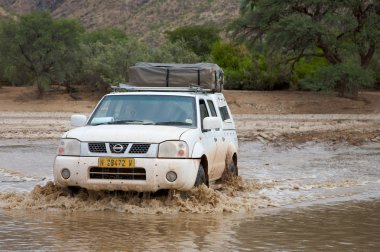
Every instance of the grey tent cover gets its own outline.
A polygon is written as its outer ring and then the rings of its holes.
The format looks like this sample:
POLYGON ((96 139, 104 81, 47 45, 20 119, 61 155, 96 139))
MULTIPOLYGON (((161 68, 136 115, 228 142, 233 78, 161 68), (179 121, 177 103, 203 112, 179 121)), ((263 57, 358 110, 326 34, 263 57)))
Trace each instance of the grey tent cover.
POLYGON ((198 85, 203 88, 221 91, 223 83, 223 71, 218 65, 210 63, 184 64, 149 63, 141 62, 129 68, 129 83, 136 86, 159 87, 189 87, 189 85, 198 85))

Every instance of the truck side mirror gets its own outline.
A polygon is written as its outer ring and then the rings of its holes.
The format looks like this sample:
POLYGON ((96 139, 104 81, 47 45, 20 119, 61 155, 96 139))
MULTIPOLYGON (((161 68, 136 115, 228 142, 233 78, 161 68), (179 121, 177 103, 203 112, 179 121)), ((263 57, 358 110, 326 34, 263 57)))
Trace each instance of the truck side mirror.
POLYGON ((85 115, 75 114, 71 116, 71 126, 78 127, 84 126, 85 125, 87 121, 87 117, 85 115))
POLYGON ((222 122, 220 118, 218 117, 207 117, 203 119, 203 128, 204 130, 219 129, 222 127, 222 122))

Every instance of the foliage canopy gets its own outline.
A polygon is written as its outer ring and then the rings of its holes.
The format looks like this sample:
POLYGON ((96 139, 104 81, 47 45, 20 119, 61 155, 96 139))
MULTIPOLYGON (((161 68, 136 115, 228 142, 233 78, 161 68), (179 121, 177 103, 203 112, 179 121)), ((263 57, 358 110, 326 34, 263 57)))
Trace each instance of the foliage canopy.
POLYGON ((185 27, 181 27, 176 29, 172 31, 168 31, 166 32, 169 39, 172 43, 183 40, 188 48, 196 54, 204 59, 211 53, 212 46, 215 42, 220 41, 219 30, 214 27, 208 26, 187 26, 185 27))
POLYGON ((200 61, 200 57, 188 48, 187 43, 182 39, 166 43, 162 47, 150 48, 135 38, 116 28, 106 28, 85 32, 83 27, 78 21, 67 19, 53 19, 48 12, 35 12, 34 13, 20 16, 16 20, 8 19, 0 20, 0 78, 0 82, 7 82, 16 85, 33 85, 37 86, 41 96, 52 84, 64 84, 69 92, 73 91, 71 84, 84 84, 92 90, 106 91, 110 85, 128 81, 128 67, 139 61, 148 61, 182 63, 192 63, 200 61))
POLYGON ((329 64, 325 70, 318 71, 313 78, 323 80, 328 72, 339 72, 339 76, 335 76, 335 86, 330 82, 325 85, 331 88, 337 88, 342 96, 351 96, 356 97, 360 86, 373 84, 371 72, 367 70, 374 55, 380 44, 380 1, 371 0, 367 1, 359 0, 340 0, 334 1, 319 0, 244 0, 242 6, 242 16, 236 23, 236 36, 241 39, 247 40, 252 42, 263 41, 269 44, 273 50, 279 51, 289 57, 289 61, 297 62, 304 57, 324 57, 329 64))
POLYGON ((44 89, 54 82, 63 82, 67 76, 73 75, 79 62, 80 38, 84 30, 80 24, 76 20, 62 19, 55 20, 47 12, 37 12, 23 16, 16 20, 7 20, 2 22, 0 26, 0 45, 0 55, 3 68, 2 75, 14 83, 23 82, 36 84, 42 96, 44 89))

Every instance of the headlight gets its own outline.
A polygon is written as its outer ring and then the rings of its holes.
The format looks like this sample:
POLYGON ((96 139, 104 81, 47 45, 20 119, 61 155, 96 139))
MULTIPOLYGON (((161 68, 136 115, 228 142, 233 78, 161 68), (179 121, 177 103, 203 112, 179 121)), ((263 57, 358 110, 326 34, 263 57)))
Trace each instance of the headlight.
POLYGON ((57 155, 64 156, 80 156, 80 141, 79 141, 75 139, 61 139, 57 151, 57 155))
POLYGON ((158 157, 163 158, 188 158, 189 152, 187 143, 183 141, 168 141, 161 143, 159 146, 159 150, 158 157))

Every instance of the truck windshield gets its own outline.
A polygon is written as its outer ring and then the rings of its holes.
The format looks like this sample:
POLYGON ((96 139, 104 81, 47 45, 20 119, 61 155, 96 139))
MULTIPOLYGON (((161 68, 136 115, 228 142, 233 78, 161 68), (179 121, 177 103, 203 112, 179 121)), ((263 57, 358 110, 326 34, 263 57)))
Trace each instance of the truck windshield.
POLYGON ((184 127, 196 127, 196 117, 195 100, 193 97, 158 95, 111 95, 104 98, 89 121, 89 125, 116 124, 129 124, 152 125, 168 125, 184 127))

